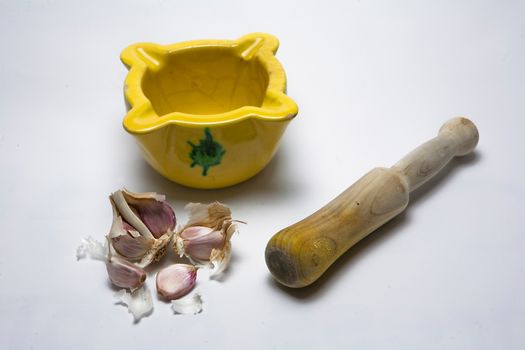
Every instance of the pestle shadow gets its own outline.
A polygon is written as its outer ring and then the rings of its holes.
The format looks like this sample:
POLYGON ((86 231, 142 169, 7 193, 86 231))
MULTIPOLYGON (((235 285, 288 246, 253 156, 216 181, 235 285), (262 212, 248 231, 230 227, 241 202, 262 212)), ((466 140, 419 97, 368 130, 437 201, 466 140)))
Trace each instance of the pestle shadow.
POLYGON ((476 164, 481 160, 481 156, 477 151, 466 156, 453 158, 442 170, 426 183, 410 194, 410 201, 406 210, 376 230, 352 247, 333 263, 329 269, 315 282, 311 285, 301 288, 296 289, 287 287, 279 283, 272 278, 271 274, 268 274, 267 282, 273 287, 277 288, 296 300, 307 302, 322 297, 327 291, 326 285, 335 281, 341 274, 351 272, 353 266, 359 263, 359 260, 365 258, 367 254, 371 254, 374 250, 386 242, 392 237, 394 233, 402 230, 411 220, 409 213, 410 208, 420 205, 424 202, 423 198, 427 200, 444 185, 453 178, 454 174, 463 166, 476 164))

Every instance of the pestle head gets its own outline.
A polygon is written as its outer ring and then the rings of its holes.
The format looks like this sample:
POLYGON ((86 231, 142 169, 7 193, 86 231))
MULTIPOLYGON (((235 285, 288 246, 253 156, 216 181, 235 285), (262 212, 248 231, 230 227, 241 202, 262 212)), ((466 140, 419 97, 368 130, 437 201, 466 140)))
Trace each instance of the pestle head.
POLYGON ((450 120, 445 123, 439 130, 439 134, 447 133, 452 134, 458 143, 458 149, 456 155, 461 156, 467 155, 473 151, 478 143, 479 139, 479 133, 476 127, 473 122, 468 119, 464 117, 458 117, 450 120))

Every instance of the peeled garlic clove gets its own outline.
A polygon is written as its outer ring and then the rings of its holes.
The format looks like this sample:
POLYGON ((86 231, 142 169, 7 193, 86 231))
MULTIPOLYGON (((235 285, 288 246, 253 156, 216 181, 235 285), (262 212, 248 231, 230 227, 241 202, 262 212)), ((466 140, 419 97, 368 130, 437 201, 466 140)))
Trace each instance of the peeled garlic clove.
POLYGON ((210 228, 202 226, 193 226, 185 229, 179 234, 176 237, 176 247, 179 255, 183 254, 195 259, 204 260, 209 260, 212 250, 222 248, 225 242, 225 235, 220 231, 214 230, 210 228))
POLYGON ((119 287, 123 288, 127 288, 132 291, 138 288, 143 284, 146 279, 146 275, 145 271, 141 268, 123 259, 115 257, 111 257, 106 264, 106 268, 110 279, 113 284, 119 287))
POLYGON ((156 282, 157 292, 166 299, 171 300, 180 298, 187 294, 194 288, 196 281, 197 270, 193 265, 183 264, 173 264, 159 271, 156 277, 156 282))
POLYGON ((141 236, 137 237, 133 237, 129 235, 121 235, 117 237, 111 238, 112 245, 116 252, 124 257, 132 260, 136 260, 142 258, 148 251, 153 246, 154 240, 146 238, 141 236))

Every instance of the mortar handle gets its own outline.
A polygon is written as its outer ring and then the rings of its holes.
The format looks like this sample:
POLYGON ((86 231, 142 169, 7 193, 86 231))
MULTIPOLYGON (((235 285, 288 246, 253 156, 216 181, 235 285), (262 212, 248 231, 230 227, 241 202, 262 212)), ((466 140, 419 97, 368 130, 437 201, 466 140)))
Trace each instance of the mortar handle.
POLYGON ((457 117, 448 121, 441 127, 437 136, 418 147, 408 154, 394 165, 391 169, 405 176, 410 191, 414 190, 430 179, 442 169, 453 157, 466 155, 473 151, 477 144, 479 139, 479 134, 477 129, 473 122, 466 118, 462 117, 457 117))

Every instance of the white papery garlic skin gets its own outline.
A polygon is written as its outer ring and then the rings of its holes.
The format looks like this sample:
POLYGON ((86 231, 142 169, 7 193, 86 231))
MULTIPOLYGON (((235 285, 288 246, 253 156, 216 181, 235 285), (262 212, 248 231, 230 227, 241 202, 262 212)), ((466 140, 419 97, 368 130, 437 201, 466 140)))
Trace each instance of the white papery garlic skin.
POLYGON ((89 236, 89 237, 82 239, 80 244, 77 248, 76 256, 78 261, 79 260, 89 257, 94 260, 104 261, 104 262, 108 260, 108 255, 109 249, 107 245, 107 241, 104 242, 104 244, 89 236))
POLYGON ((190 212, 188 223, 175 236, 175 242, 174 247, 176 251, 180 256, 184 255, 201 263, 204 261, 209 261, 211 254, 214 249, 219 250, 229 249, 227 244, 236 230, 236 226, 231 217, 231 212, 228 207, 218 202, 215 202, 210 204, 190 203, 184 208, 190 212))
POLYGON ((195 315, 202 312, 202 299, 200 293, 197 292, 192 294, 176 300, 171 301, 172 306, 171 307, 175 314, 188 314, 195 315))
POLYGON ((127 306, 128 310, 134 317, 136 323, 140 321, 140 319, 151 314, 153 311, 153 303, 151 294, 149 290, 145 284, 140 288, 132 292, 128 292, 125 288, 115 293, 115 297, 120 301, 118 302, 126 306, 127 306))
POLYGON ((189 293, 195 286, 197 274, 197 269, 195 266, 187 264, 173 264, 163 269, 157 273, 156 282, 157 292, 163 297, 168 300, 172 300, 180 298, 189 293))
POLYGON ((224 275, 224 272, 228 266, 231 260, 231 243, 227 242, 223 250, 213 249, 210 257, 210 261, 212 265, 209 276, 210 279, 221 280, 224 275))
POLYGON ((179 255, 188 257, 192 262, 202 266, 211 268, 209 277, 212 279, 220 280, 231 259, 231 245, 230 240, 232 236, 236 231, 236 221, 232 220, 230 208, 218 202, 208 204, 190 203, 184 208, 190 212, 188 223, 180 230, 175 235, 174 249, 179 255))

